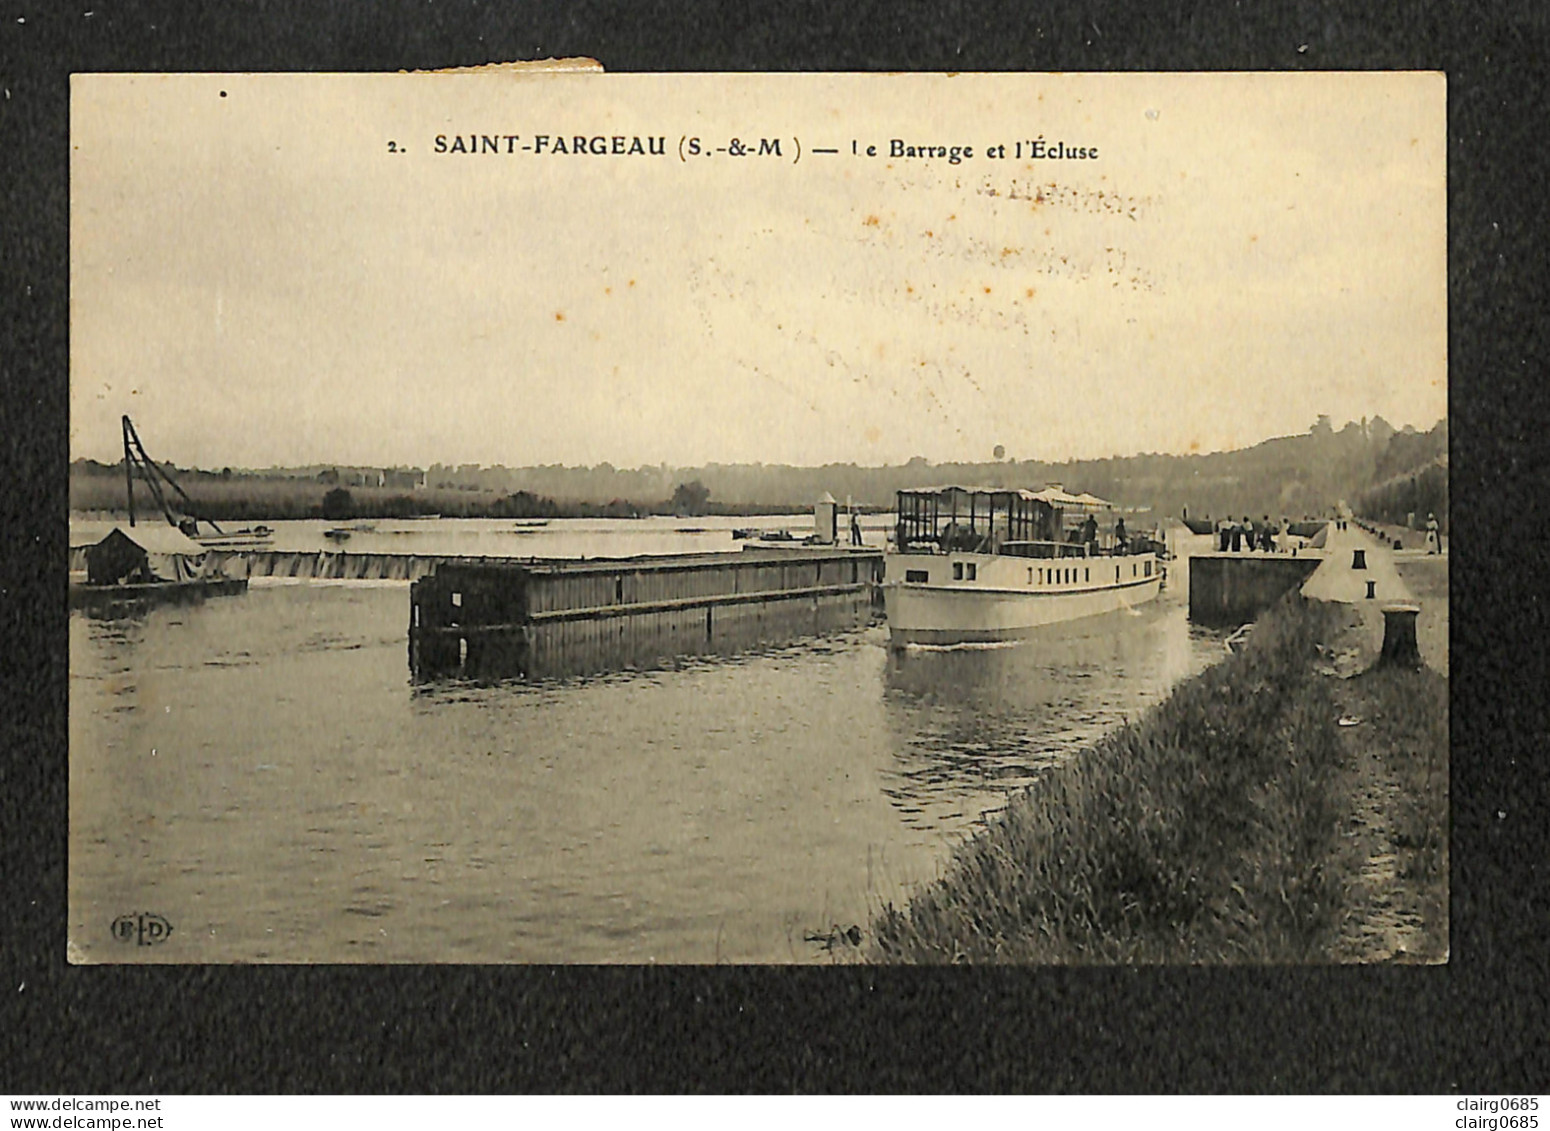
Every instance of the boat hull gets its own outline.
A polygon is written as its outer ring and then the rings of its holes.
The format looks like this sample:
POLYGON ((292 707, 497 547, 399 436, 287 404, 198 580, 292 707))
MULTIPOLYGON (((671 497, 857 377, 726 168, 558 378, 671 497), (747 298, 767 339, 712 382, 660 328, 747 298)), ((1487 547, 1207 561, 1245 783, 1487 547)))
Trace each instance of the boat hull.
POLYGON ((230 550, 253 549, 270 549, 273 544, 273 537, 262 535, 212 535, 199 537, 195 540, 206 549, 230 550))
MULTIPOLYGON (((1163 579, 1160 565, 1151 557, 1080 559, 1074 567, 1071 562, 1014 560, 1010 565, 987 555, 962 555, 961 562, 977 564, 975 581, 908 581, 905 568, 916 555, 894 555, 889 559, 888 579, 884 584, 884 602, 893 645, 991 643, 1025 638, 1043 627, 1138 606, 1158 597, 1163 579), (1032 567, 1036 580, 1023 585, 1008 583, 1032 567), (1055 573, 1061 580, 1044 582, 1040 572, 1055 573), (1067 582, 1067 570, 1076 576, 1067 582)), ((945 567, 953 560, 935 559, 945 567)))

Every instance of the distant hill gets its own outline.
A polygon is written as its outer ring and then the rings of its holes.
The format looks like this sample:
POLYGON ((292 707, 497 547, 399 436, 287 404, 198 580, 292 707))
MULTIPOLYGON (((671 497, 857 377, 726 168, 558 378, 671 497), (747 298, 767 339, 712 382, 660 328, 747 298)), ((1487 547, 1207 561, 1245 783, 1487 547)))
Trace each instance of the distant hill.
MULTIPOLYGON (((806 508, 824 492, 874 510, 891 507, 897 489, 952 484, 1037 488, 1055 482, 1071 491, 1088 491, 1128 508, 1149 508, 1153 514, 1209 517, 1271 514, 1295 518, 1329 514, 1339 502, 1388 508, 1382 518, 1410 500, 1399 487, 1430 466, 1429 481, 1442 478, 1442 494, 1427 494, 1428 509, 1446 508, 1447 421, 1426 432, 1396 430, 1381 418, 1349 423, 1337 432, 1323 416, 1307 433, 1268 440, 1247 449, 1200 455, 1143 454, 1096 460, 1052 462, 1034 460, 936 464, 919 457, 899 466, 728 464, 683 468, 664 466, 638 468, 541 466, 521 468, 431 465, 417 489, 394 492, 394 499, 438 499, 438 513, 481 513, 520 491, 568 507, 661 507, 684 483, 704 484, 711 510, 806 508)), ((259 497, 277 488, 276 480, 317 482, 328 475, 314 467, 294 472, 240 473, 224 477, 196 471, 179 472, 197 499, 204 485, 228 498, 252 492, 255 505, 243 514, 259 518, 259 497)), ((81 461, 72 466, 72 507, 123 492, 108 483, 123 468, 81 461)))
POLYGON ((1269 440, 1246 449, 1203 455, 1144 454, 1086 461, 991 461, 976 463, 933 463, 920 457, 898 466, 870 467, 848 464, 801 467, 767 464, 715 464, 686 468, 659 467, 638 469, 545 467, 512 469, 430 467, 428 486, 472 486, 497 491, 524 490, 561 500, 660 499, 671 495, 675 484, 694 479, 706 485, 715 504, 806 507, 823 492, 873 508, 889 508, 898 489, 951 483, 1014 487, 1059 483, 1073 491, 1088 491, 1127 507, 1148 507, 1157 514, 1209 516, 1271 513, 1288 516, 1329 514, 1339 501, 1353 502, 1382 480, 1433 460, 1447 449, 1446 420, 1427 432, 1396 430, 1381 418, 1351 423, 1336 432, 1323 417, 1305 434, 1269 440))

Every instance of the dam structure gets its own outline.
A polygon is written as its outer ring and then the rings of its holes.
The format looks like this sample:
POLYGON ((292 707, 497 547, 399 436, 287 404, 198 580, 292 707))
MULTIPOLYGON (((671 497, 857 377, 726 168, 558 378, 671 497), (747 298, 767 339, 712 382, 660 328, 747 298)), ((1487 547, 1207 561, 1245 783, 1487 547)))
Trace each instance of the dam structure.
POLYGON ((416 681, 448 676, 482 679, 559 677, 657 665, 682 656, 730 653, 863 626, 875 617, 884 571, 882 551, 806 545, 789 549, 748 549, 741 552, 571 561, 498 562, 461 559, 444 562, 410 586, 409 666, 416 681))
MULTIPOLYGON (((243 578, 286 578, 310 580, 385 580, 414 581, 432 572, 441 564, 453 562, 472 562, 488 564, 513 564, 530 561, 525 557, 357 552, 329 549, 310 551, 234 548, 208 550, 205 555, 208 566, 228 577, 243 578)), ((86 570, 86 546, 72 546, 70 550, 70 570, 76 572, 86 570)))

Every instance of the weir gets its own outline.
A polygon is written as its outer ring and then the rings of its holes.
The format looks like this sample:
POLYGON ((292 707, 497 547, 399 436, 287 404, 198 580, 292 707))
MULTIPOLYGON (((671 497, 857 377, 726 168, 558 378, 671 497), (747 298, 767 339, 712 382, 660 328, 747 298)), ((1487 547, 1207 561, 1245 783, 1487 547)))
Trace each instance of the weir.
POLYGON ((410 587, 409 665, 416 680, 452 675, 476 678, 536 678, 593 673, 659 664, 678 656, 727 653, 860 626, 873 617, 884 569, 881 551, 805 548, 789 550, 748 550, 735 554, 685 555, 559 562, 481 562, 463 558, 445 562, 410 587))
MULTIPOLYGON (((529 562, 528 558, 485 556, 478 557, 424 554, 365 553, 334 550, 301 551, 237 549, 212 549, 207 552, 207 563, 228 577, 415 581, 429 574, 444 563, 465 562, 499 565, 529 562)), ((86 570, 85 547, 71 547, 70 570, 86 570)))

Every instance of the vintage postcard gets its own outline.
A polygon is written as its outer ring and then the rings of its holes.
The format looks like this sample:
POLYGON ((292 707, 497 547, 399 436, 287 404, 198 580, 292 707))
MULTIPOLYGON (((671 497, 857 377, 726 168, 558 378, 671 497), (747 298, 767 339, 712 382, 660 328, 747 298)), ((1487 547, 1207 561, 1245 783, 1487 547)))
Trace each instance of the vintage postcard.
POLYGON ((608 75, 581 64, 559 69, 392 75, 86 74, 72 80, 68 950, 78 963, 1441 963, 1448 957, 1448 518, 1445 82, 1440 74, 608 75))

